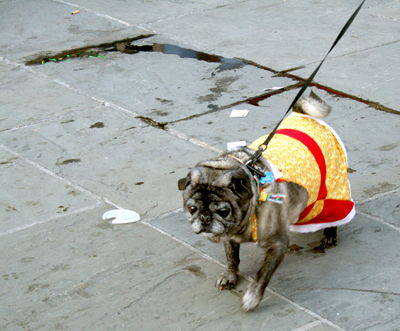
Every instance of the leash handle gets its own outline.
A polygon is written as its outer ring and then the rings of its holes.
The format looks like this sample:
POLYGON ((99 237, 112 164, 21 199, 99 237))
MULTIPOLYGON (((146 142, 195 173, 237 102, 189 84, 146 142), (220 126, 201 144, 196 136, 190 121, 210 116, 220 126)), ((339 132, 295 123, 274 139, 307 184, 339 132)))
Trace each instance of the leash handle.
POLYGON ((246 163, 247 167, 257 161, 264 151, 266 150, 269 143, 275 134, 278 128, 288 114, 299 99, 310 84, 316 75, 322 65, 330 53, 343 36, 356 17, 366 0, 363 0, 359 6, 348 20, 340 32, 329 50, 321 62, 306 81, 300 90, 297 94, 282 118, 275 127, 272 132, 271 132, 263 143, 259 145, 258 149, 253 155, 246 163))

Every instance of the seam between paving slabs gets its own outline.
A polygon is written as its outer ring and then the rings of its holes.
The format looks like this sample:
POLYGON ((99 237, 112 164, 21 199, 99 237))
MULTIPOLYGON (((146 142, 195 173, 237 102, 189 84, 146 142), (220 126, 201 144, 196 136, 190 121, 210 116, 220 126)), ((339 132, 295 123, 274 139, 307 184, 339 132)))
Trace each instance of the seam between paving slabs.
POLYGON ((35 65, 39 65, 49 61, 51 56, 54 60, 62 58, 64 59, 71 56, 76 57, 80 56, 83 53, 91 52, 91 50, 97 50, 92 53, 103 52, 116 51, 123 52, 117 48, 118 46, 126 44, 127 45, 137 40, 140 40, 152 37, 155 34, 147 34, 145 35, 141 35, 131 38, 125 38, 120 40, 116 40, 112 42, 105 42, 100 44, 92 45, 66 50, 55 54, 53 52, 50 56, 46 56, 40 55, 35 57, 34 55, 29 56, 28 59, 32 59, 25 62, 25 65, 30 66, 35 65))
MULTIPOLYGON (((96 15, 97 16, 105 18, 110 20, 115 21, 123 25, 130 27, 137 27, 144 30, 148 31, 152 31, 151 30, 144 27, 139 24, 137 25, 132 24, 126 21, 121 20, 113 17, 109 15, 99 13, 91 9, 75 4, 62 0, 52 0, 52 1, 64 4, 87 11, 96 15)), ((200 10, 190 12, 174 16, 169 17, 165 19, 161 19, 157 21, 147 22, 144 24, 152 24, 166 21, 182 17, 199 13, 224 7, 231 5, 229 4, 225 4, 227 5, 222 5, 211 8, 200 10)), ((250 1, 248 0, 243 0, 236 3, 242 3, 250 1)))
POLYGON ((361 205, 366 203, 391 194, 396 193, 400 191, 400 187, 389 191, 377 194, 369 198, 365 199, 361 201, 356 202, 357 205, 361 205))
MULTIPOLYGON (((330 60, 338 59, 341 58, 352 55, 370 51, 378 48, 395 44, 400 42, 400 40, 393 40, 395 41, 390 41, 385 43, 373 46, 367 47, 361 50, 357 50, 351 51, 347 53, 344 53, 340 55, 334 56, 330 56, 330 60)), ((307 64, 310 65, 314 64, 318 65, 320 63, 317 61, 313 62, 307 64)), ((297 69, 301 69, 305 67, 304 66, 302 66, 297 69)))
POLYGON ((361 211, 357 211, 357 213, 363 216, 387 226, 388 227, 397 231, 400 232, 400 228, 392 224, 387 222, 381 218, 375 216, 365 212, 361 211))
MULTIPOLYGON (((174 136, 206 149, 221 153, 221 150, 198 139, 193 138, 176 130, 166 127, 167 123, 158 123, 149 118, 140 116, 134 112, 107 101, 98 98, 87 93, 80 89, 73 88, 68 84, 57 79, 52 79, 46 75, 37 71, 26 65, 22 64, 0 57, 0 61, 13 66, 22 68, 34 74, 50 80, 73 91, 86 96, 98 102, 102 105, 109 106, 117 110, 122 111, 141 120, 147 124, 157 128, 161 128, 165 131, 174 136)), ((376 219, 371 215, 373 219, 396 229, 398 228, 380 219, 376 218, 376 219)), ((267 93, 257 97, 265 98, 281 92, 279 91, 275 93, 267 93)), ((365 201, 371 201, 381 197, 381 194, 370 198, 365 201)), ((98 197, 101 199, 112 205, 116 206, 117 205, 104 198, 98 197)), ((267 68, 265 69, 276 73, 276 75, 282 75, 282 72, 276 72, 267 68)), ((283 75, 287 75, 288 70, 286 70, 283 75)), ((292 89, 294 85, 287 87, 287 88, 292 89)), ((329 93, 334 93, 332 89, 330 89, 329 93)), ((225 109, 230 106, 226 106, 222 108, 225 109)), ((315 83, 315 86, 322 86, 315 83)), ((202 115, 193 115, 194 117, 202 115)), ((212 112, 218 110, 210 110, 212 112)), ((219 111, 222 107, 218 109, 219 111)), ((258 98, 256 97, 251 99, 258 98)), ((209 111, 205 113, 211 112, 209 111)), ((6 129, 5 131, 10 129, 6 129)))
MULTIPOLYGON (((379 110, 395 114, 400 115, 400 111, 395 110, 380 104, 380 103, 357 97, 314 82, 309 85, 314 86, 320 89, 322 89, 332 94, 343 97, 352 99, 366 104, 379 110)), ((105 14, 102 14, 93 10, 67 1, 61 0, 52 0, 52 1, 68 5, 77 8, 81 9, 94 14, 97 16, 102 17, 109 20, 116 21, 116 22, 129 27, 136 27, 145 30, 154 34, 152 30, 145 28, 140 25, 135 25, 130 23, 105 14)), ((255 66, 275 73, 279 76, 281 76, 294 79, 302 83, 307 80, 299 76, 295 75, 288 74, 288 72, 293 71, 299 68, 288 69, 290 70, 279 71, 259 65, 254 62, 246 60, 247 63, 255 66)), ((193 13, 187 13, 178 16, 185 16, 193 13)), ((387 44, 395 43, 399 41, 395 41, 387 44)), ((349 53, 348 55, 353 53, 349 53)))
POLYGON ((0 236, 13 233, 22 230, 63 217, 65 216, 72 215, 99 207, 103 202, 114 207, 120 209, 121 207, 105 197, 100 196, 67 179, 56 174, 50 170, 31 160, 23 156, 16 152, 11 150, 3 145, 0 145, 0 149, 22 160, 36 168, 42 172, 60 181, 69 186, 70 186, 86 195, 95 200, 95 205, 88 206, 60 215, 52 216, 42 221, 35 222, 27 225, 10 229, 3 232, 0 232, 0 236))
POLYGON ((93 199, 99 202, 105 202, 110 203, 110 201, 109 200, 105 201, 104 198, 78 185, 67 179, 60 176, 56 174, 50 170, 31 160, 25 157, 18 153, 11 150, 3 145, 0 145, 0 148, 12 155, 19 158, 35 167, 41 171, 52 177, 57 179, 74 188, 87 195, 93 199))
MULTIPOLYGON (((0 57, 0 61, 4 62, 6 64, 11 65, 15 67, 19 67, 33 74, 49 80, 66 88, 70 90, 83 95, 99 103, 99 105, 102 105, 110 107, 116 110, 122 111, 137 118, 140 115, 136 113, 125 108, 119 106, 111 102, 101 99, 86 92, 80 89, 74 88, 67 83, 57 79, 53 79, 46 75, 42 73, 37 71, 30 67, 26 65, 19 63, 0 57)), ((13 129, 9 128, 2 131, 7 131, 13 129)), ((139 102, 133 105, 141 103, 139 102)), ((26 125, 24 126, 30 126, 26 125)), ((46 120, 41 120, 44 121, 46 120)), ((34 124, 36 123, 31 123, 34 124)))
MULTIPOLYGON (((357 210, 357 213, 372 220, 376 221, 383 224, 390 228, 400 232, 400 227, 397 226, 390 223, 379 217, 373 215, 369 213, 357 210)), ((398 188, 386 192, 380 193, 376 195, 356 203, 356 206, 362 205, 369 202, 373 201, 394 193, 400 192, 400 188, 398 188)))
POLYGON ((108 20, 114 21, 125 26, 132 27, 136 27, 146 31, 150 31, 150 30, 141 26, 132 24, 126 21, 121 20, 113 17, 109 15, 99 13, 89 8, 84 7, 76 4, 61 0, 52 0, 53 2, 57 2, 63 4, 68 5, 75 8, 89 12, 97 16, 104 18, 108 20))
MULTIPOLYGON (((205 253, 182 240, 166 232, 150 223, 151 219, 147 221, 142 221, 141 223, 155 230, 179 243, 190 250, 198 254, 205 259, 224 268, 227 266, 225 264, 217 260, 205 253)), ((275 291, 268 287, 267 286, 266 292, 282 300, 313 317, 322 323, 330 326, 340 331, 347 331, 330 321, 326 319, 314 312, 302 306, 287 298, 275 291)), ((251 276, 241 273, 239 273, 240 276, 249 282, 254 280, 251 276)), ((174 211, 164 214, 174 213, 181 210, 181 208, 174 211)), ((268 300, 266 298, 262 300, 268 300)))
MULTIPOLYGON (((110 102, 98 98, 80 89, 74 88, 68 84, 64 82, 57 79, 52 79, 46 75, 33 69, 32 67, 19 63, 0 57, 0 61, 12 66, 21 68, 31 73, 44 78, 52 81, 70 90, 83 95, 92 99, 96 101, 101 105, 108 106, 116 110, 122 111, 130 115, 140 119, 147 124, 157 128, 161 128, 165 131, 172 135, 196 145, 206 149, 211 150, 218 153, 223 151, 222 150, 198 139, 189 136, 183 133, 171 128, 165 127, 167 123, 162 123, 160 124, 150 119, 140 116, 136 113, 127 109, 110 102)), ((379 194, 364 201, 360 202, 361 203, 377 199, 383 195, 379 194)), ((384 195, 392 193, 391 191, 387 193, 383 193, 384 195)), ((11 129, 7 129, 2 131, 3 132, 11 129)))
MULTIPOLYGON (((322 84, 318 84, 314 79, 310 84, 311 88, 313 86, 317 88, 325 91, 333 95, 340 97, 349 99, 363 103, 376 109, 382 111, 395 114, 400 115, 400 111, 387 107, 377 102, 366 99, 361 98, 350 94, 330 87, 322 84)), ((283 77, 291 79, 297 81, 300 86, 304 84, 308 77, 306 79, 296 75, 288 73, 290 72, 305 68, 305 66, 303 66, 287 69, 282 71, 278 71, 271 68, 260 65, 252 61, 246 61, 250 64, 258 68, 263 69, 269 71, 273 73, 278 77, 283 77)), ((316 62, 320 64, 320 61, 316 62)))
POLYGON ((291 331, 306 331, 310 330, 315 327, 317 326, 321 326, 322 322, 318 320, 306 324, 300 327, 293 330, 291 331))
MULTIPOLYGON (((159 123, 149 118, 141 116, 134 112, 110 102, 103 99, 100 99, 80 89, 74 88, 68 84, 64 82, 57 79, 52 79, 46 75, 42 73, 37 71, 31 67, 23 64, 0 57, 0 61, 15 67, 19 67, 32 73, 54 82, 73 91, 86 96, 100 103, 100 105, 108 106, 116 110, 122 111, 141 120, 145 123, 152 126, 157 128, 161 128, 165 131, 172 135, 196 145, 206 149, 211 150, 215 152, 223 152, 220 149, 198 139, 189 136, 183 133, 165 126, 169 123, 159 123)), ((382 194, 379 194, 358 203, 363 203, 369 201, 374 200, 382 196, 382 194)), ((270 96, 276 93, 268 94, 263 94, 263 96, 270 96)), ((383 193, 384 195, 392 193, 391 191, 387 193, 383 193)), ((12 128, 1 131, 3 132, 12 129, 12 128)), ((397 190, 392 191, 397 192, 397 190)))
POLYGON ((102 204, 103 203, 99 202, 97 204, 85 207, 68 212, 63 213, 63 214, 51 216, 40 221, 39 221, 22 226, 17 227, 9 229, 4 231, 0 231, 0 237, 6 235, 11 234, 42 224, 52 221, 64 218, 65 217, 78 214, 84 212, 95 209, 101 206, 102 204))
MULTIPOLYGON (((67 112, 63 114, 57 115, 52 116, 47 118, 35 121, 27 124, 19 125, 12 127, 0 130, 0 134, 8 131, 12 131, 20 129, 29 127, 35 125, 53 121, 54 120, 63 118, 79 112, 80 111, 72 110, 74 111, 67 112)), ((96 109, 101 107, 105 105, 101 104, 100 104, 98 105, 93 107, 92 110, 96 110, 96 109)))
MULTIPOLYGON (((11 229, 4 232, 0 232, 0 236, 13 233, 22 230, 57 219, 89 210, 94 209, 101 205, 102 200, 103 201, 116 207, 120 209, 120 207, 104 198, 97 195, 57 175, 51 171, 11 150, 0 144, 0 148, 13 155, 23 160, 49 175, 75 188, 97 200, 98 204, 89 206, 61 215, 53 216, 41 221, 24 226, 11 229)), ((266 291, 282 300, 312 316, 322 323, 329 325, 338 330, 344 330, 335 324, 304 307, 298 304, 269 288, 266 291)), ((186 247, 202 256, 204 258, 225 268, 225 265, 219 261, 213 258, 174 236, 169 234, 149 223, 149 221, 141 221, 141 223, 150 227, 156 230, 162 234, 180 243, 186 247)), ((394 226, 386 222, 381 219, 359 211, 360 214, 376 221, 378 221, 400 232, 400 228, 394 226)), ((253 278, 242 273, 241 276, 250 282, 253 278)), ((181 209, 172 212, 176 212, 182 210, 181 209)), ((398 189, 393 191, 396 192, 400 190, 398 189)), ((300 330, 304 330, 301 327, 300 330)))
MULTIPOLYGON (((97 195, 62 177, 57 175, 51 171, 11 150, 0 144, 1 148, 10 153, 20 158, 41 170, 42 171, 87 194, 99 202, 103 201, 116 207, 119 208, 118 206, 105 198, 97 195)), ((266 290, 271 294, 285 301, 312 316, 322 323, 329 325, 338 330, 345 330, 306 308, 299 305, 269 288, 266 290)), ((144 221, 140 222, 147 225, 161 233, 179 242, 185 246, 208 260, 218 264, 219 265, 225 267, 225 265, 191 246, 179 239, 144 221)), ((78 89, 73 88, 64 82, 57 80, 51 80, 65 87, 74 91, 85 95, 103 104, 109 105, 115 109, 123 111, 132 115, 138 115, 130 111, 121 107, 94 97, 78 89)), ((191 138, 175 130, 167 129, 166 131, 177 137, 184 139, 201 147, 216 150, 216 148, 199 140, 191 138)), ((45 78, 51 79, 47 76, 39 73, 25 66, 3 58, 0 58, 5 63, 24 68, 32 73, 37 74, 45 78)), ((54 218, 50 217, 49 219, 29 225, 25 227, 11 229, 10 233, 18 231, 44 222, 53 220, 54 218)), ((89 206, 70 213, 71 214, 80 212, 89 209, 95 208, 98 206, 89 206)), ((251 281, 251 277, 247 275, 242 275, 246 280, 251 281)), ((8 232, 4 233, 0 233, 1 236, 8 232)), ((68 214, 60 216, 58 217, 66 216, 68 214)))
MULTIPOLYGON (((306 80, 305 78, 289 73, 303 67, 298 67, 280 71, 267 67, 245 59, 237 58, 230 59, 215 55, 189 49, 170 44, 158 44, 139 46, 130 44, 134 41, 145 39, 154 36, 154 34, 148 34, 116 41, 94 45, 63 51, 52 56, 55 58, 49 58, 41 56, 26 62, 25 65, 36 65, 50 61, 61 61, 67 58, 78 57, 83 53, 93 52, 85 55, 95 54, 95 56, 101 56, 97 53, 117 52, 131 54, 135 54, 141 52, 152 52, 156 51, 154 46, 161 46, 161 53, 178 55, 181 57, 189 57, 208 62, 217 62, 222 64, 217 69, 222 71, 232 69, 246 65, 250 65, 259 69, 268 71, 276 77, 284 77, 296 82, 282 89, 265 93, 252 97, 240 100, 224 106, 214 108, 204 112, 168 122, 157 122, 148 117, 138 116, 139 119, 152 126, 163 129, 169 124, 188 120, 232 107, 242 103, 247 103, 253 105, 258 106, 259 102, 268 98, 276 94, 280 94, 293 89, 300 88, 306 80), (225 61, 234 67, 223 67, 225 61), (191 55, 183 55, 184 51, 188 52, 191 55)), ((352 100, 363 103, 378 110, 398 115, 400 115, 400 111, 385 106, 377 102, 355 96, 350 94, 313 81, 310 85, 336 96, 352 100)))
MULTIPOLYGON (((73 183, 68 180, 57 175, 49 170, 17 153, 10 150, 4 146, 0 145, 1 148, 10 153, 20 158, 41 170, 42 171, 60 180, 94 198, 100 203, 103 201, 116 207, 119 208, 117 205, 104 198, 97 195, 73 183)), ((299 305, 276 292, 268 288, 267 291, 273 295, 283 300, 312 316, 322 323, 327 324, 338 330, 344 330, 335 324, 315 313, 299 305)), ((171 238, 210 261, 216 263, 221 266, 225 267, 225 265, 200 251, 181 240, 144 221, 140 222, 171 238)), ((103 104, 113 107, 114 109, 121 110, 132 115, 137 115, 135 113, 114 104, 99 99, 81 90, 72 88, 66 83, 55 79, 52 81, 61 85, 78 93, 80 93, 97 101, 103 104)), ((168 129, 165 131, 169 132, 175 136, 205 148, 216 150, 213 146, 204 143, 199 140, 195 140, 175 130, 168 129)), ((38 74, 45 78, 50 79, 48 76, 41 74, 34 70, 30 69, 25 66, 3 58, 0 58, 5 63, 24 68, 33 73, 38 75, 38 74)), ((89 209, 95 208, 98 206, 89 206, 73 212, 70 212, 70 214, 76 213, 88 208, 89 209)), ((243 275, 241 276, 250 281, 253 279, 249 276, 243 275)), ((58 2, 65 3, 67 2, 55 0, 58 2)), ((15 228, 14 232, 21 229, 15 228)), ((66 214, 64 215, 60 215, 59 217, 67 216, 66 214)), ((37 223, 30 225, 33 226, 39 223, 37 223)), ((51 220, 53 218, 49 218, 47 221, 51 220)), ((383 222, 377 218, 376 220, 383 222)), ((368 215, 366 216, 370 217, 372 216, 368 215)))

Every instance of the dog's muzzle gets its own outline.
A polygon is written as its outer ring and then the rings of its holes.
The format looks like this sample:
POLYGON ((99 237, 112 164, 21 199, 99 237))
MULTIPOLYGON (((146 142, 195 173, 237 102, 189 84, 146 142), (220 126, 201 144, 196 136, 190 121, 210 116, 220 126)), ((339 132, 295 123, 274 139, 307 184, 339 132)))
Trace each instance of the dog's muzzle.
POLYGON ((203 222, 201 218, 201 217, 195 219, 192 224, 192 229, 194 233, 199 234, 203 232, 207 233, 220 234, 224 233, 225 229, 224 225, 217 221, 212 219, 211 217, 209 218, 205 218, 203 222))

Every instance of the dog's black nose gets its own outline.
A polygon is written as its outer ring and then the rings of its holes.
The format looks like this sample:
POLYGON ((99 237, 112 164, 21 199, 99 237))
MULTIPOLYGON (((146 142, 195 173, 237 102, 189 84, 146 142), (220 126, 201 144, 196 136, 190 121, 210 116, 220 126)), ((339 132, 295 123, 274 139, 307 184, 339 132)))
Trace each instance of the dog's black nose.
POLYGON ((199 219, 200 219, 203 225, 208 225, 210 224, 212 220, 212 216, 210 212, 206 212, 204 213, 203 213, 199 215, 199 219))

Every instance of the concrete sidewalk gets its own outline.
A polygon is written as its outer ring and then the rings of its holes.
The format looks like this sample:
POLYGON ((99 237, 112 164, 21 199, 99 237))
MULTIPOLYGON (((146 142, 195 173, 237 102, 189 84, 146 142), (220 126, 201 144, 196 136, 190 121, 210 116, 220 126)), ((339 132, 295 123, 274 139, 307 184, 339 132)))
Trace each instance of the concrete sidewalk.
POLYGON ((242 245, 241 279, 236 290, 220 292, 213 286, 225 263, 223 247, 193 234, 181 209, 182 199, 176 183, 200 160, 217 155, 229 141, 245 140, 249 142, 271 130, 287 108, 301 85, 322 59, 342 27, 361 1, 251 0, 156 1, 34 0, 0 1, 0 213, 1 217, 0 326, 2 330, 287 330, 306 331, 359 330, 400 331, 400 255, 398 247, 400 236, 400 99, 398 91, 400 87, 400 2, 396 0, 367 0, 358 17, 316 76, 312 89, 334 109, 326 121, 335 128, 346 145, 349 159, 349 177, 358 212, 353 222, 339 228, 339 246, 318 255, 313 250, 321 234, 292 235, 290 250, 273 278, 258 310, 246 315, 240 311, 241 296, 258 269, 263 252, 253 244, 242 245), (116 207, 137 211, 143 220, 135 224, 112 225, 110 220, 102 220, 103 213, 116 207), (229 118, 233 108, 250 110, 246 118, 229 118), (270 93, 262 90, 271 87, 283 87, 270 93))

